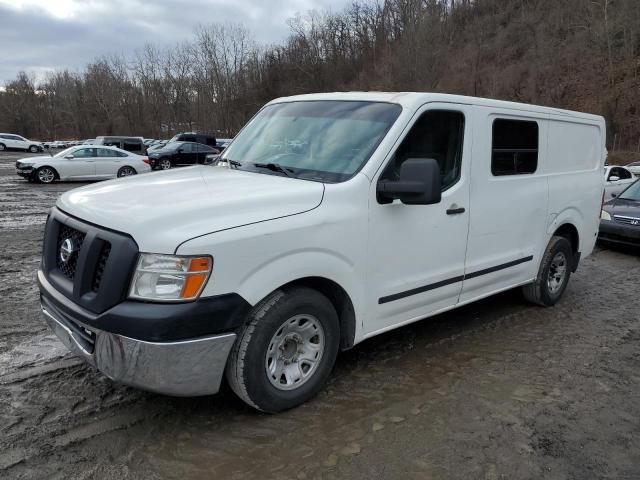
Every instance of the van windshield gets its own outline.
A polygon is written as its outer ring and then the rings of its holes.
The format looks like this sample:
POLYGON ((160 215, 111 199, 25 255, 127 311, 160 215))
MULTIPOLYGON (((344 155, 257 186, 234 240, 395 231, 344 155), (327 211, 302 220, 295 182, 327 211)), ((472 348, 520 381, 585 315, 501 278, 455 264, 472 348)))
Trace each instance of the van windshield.
POLYGON ((300 101, 270 105, 261 110, 241 132, 223 154, 220 161, 236 168, 268 174, 285 175, 303 179, 332 183, 345 181, 359 171, 382 140, 401 112, 401 107, 397 104, 355 101, 300 101))

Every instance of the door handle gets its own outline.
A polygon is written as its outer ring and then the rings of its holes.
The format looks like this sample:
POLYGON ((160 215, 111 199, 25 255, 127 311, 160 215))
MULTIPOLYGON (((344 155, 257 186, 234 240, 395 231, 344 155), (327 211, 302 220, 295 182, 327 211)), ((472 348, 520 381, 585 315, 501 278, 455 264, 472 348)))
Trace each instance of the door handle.
POLYGON ((454 204, 450 208, 446 210, 446 214, 449 215, 456 215, 461 214, 465 212, 465 208, 463 207, 458 207, 458 206, 454 204))

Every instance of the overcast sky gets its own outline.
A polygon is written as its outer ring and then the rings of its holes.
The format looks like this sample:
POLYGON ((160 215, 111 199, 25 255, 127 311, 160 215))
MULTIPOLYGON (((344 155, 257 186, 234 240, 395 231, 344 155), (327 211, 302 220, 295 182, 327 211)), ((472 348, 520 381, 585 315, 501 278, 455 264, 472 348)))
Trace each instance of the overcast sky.
POLYGON ((198 26, 216 22, 242 22, 251 32, 257 42, 270 43, 283 40, 288 34, 287 19, 313 9, 340 11, 350 0, 0 0, 0 85, 14 78, 21 69, 42 77, 47 71, 64 68, 79 69, 96 57, 105 54, 117 53, 131 55, 146 43, 169 45, 193 38, 193 32, 198 26))

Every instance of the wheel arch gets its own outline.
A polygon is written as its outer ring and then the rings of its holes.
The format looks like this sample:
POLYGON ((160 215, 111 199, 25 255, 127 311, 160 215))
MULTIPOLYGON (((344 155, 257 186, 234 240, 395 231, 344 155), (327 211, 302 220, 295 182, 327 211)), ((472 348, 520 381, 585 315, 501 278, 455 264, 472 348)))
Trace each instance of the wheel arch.
POLYGON ((334 307, 339 317, 340 331, 340 350, 346 350, 352 348, 355 342, 356 324, 356 318, 355 311, 352 300, 346 290, 335 281, 322 277, 313 276, 296 279, 278 288, 285 290, 298 286, 304 286, 317 291, 327 297, 334 307))
POLYGON ((573 223, 567 222, 558 227, 554 232, 552 236, 560 236, 566 238, 570 242, 572 249, 574 255, 580 251, 580 238, 578 230, 573 223))

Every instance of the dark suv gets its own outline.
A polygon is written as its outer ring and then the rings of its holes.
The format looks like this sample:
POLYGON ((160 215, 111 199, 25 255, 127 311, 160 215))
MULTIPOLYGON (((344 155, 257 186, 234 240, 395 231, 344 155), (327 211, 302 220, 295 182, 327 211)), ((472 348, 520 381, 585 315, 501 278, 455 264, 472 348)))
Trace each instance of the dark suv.
POLYGON ((216 156, 220 153, 219 150, 213 148, 207 145, 191 142, 178 142, 174 141, 167 143, 164 147, 152 151, 149 155, 150 166, 154 169, 161 169, 165 170, 176 166, 212 163, 216 156))
POLYGON ((202 134, 198 134, 190 132, 180 133, 175 135, 169 142, 194 142, 210 146, 215 148, 217 144, 216 137, 212 135, 202 134))
POLYGON ((147 155, 147 148, 142 137, 111 136, 98 136, 93 143, 93 145, 99 145, 114 146, 139 155, 147 155))

